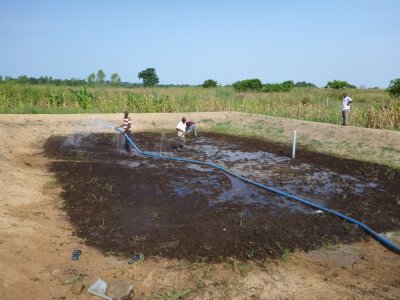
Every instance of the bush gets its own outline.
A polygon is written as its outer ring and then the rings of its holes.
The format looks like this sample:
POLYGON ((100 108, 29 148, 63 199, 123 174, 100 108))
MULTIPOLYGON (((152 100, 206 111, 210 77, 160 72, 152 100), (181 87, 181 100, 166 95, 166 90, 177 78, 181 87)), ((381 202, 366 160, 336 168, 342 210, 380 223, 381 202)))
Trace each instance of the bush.
POLYGON ((326 88, 330 88, 338 90, 349 89, 349 88, 356 89, 356 86, 350 84, 346 81, 332 80, 334 81, 329 81, 325 87, 326 88))
POLYGON ((204 82, 202 85, 204 88, 210 88, 217 87, 217 81, 210 79, 205 81, 204 82))
POLYGON ((285 82, 278 84, 280 83, 268 83, 264 85, 262 91, 265 92, 287 92, 291 90, 291 89, 295 87, 295 85, 293 81, 285 81, 285 82))
POLYGON ((232 85, 235 90, 239 92, 254 91, 261 91, 262 87, 262 84, 260 80, 258 79, 249 79, 247 80, 237 81, 232 85))
POLYGON ((315 84, 306 82, 304 81, 300 81, 302 82, 298 82, 294 85, 297 87, 305 87, 316 88, 317 86, 315 84))
POLYGON ((385 90, 390 94, 391 97, 396 98, 400 98, 400 78, 395 79, 391 80, 389 87, 385 90))

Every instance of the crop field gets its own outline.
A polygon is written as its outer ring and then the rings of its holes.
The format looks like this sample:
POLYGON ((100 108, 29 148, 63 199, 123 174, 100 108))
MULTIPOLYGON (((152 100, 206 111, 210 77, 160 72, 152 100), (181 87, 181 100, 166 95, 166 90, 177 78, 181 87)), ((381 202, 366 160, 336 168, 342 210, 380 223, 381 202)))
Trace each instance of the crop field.
MULTIPOLYGON (((296 88, 288 92, 277 92, 265 93, 247 92, 243 93, 235 92, 232 87, 220 87, 207 89, 200 87, 142 88, 116 88, 108 87, 82 88, 48 85, 39 86, 5 83, 0 85, 0 113, 117 113, 126 109, 135 113, 163 112, 205 112, 234 111, 282 117, 335 124, 341 124, 341 108, 342 92, 323 88, 296 88)), ((353 100, 350 125, 362 127, 390 129, 400 129, 400 102, 390 98, 388 93, 379 89, 355 89, 347 91, 353 100)))

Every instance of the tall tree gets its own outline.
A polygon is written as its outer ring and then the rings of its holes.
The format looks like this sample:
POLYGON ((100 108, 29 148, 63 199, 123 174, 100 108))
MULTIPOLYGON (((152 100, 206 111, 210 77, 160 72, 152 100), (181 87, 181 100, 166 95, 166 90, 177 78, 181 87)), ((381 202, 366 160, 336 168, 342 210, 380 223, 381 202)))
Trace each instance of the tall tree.
POLYGON ((93 86, 96 80, 96 76, 94 72, 93 72, 88 76, 87 81, 88 85, 93 86))
POLYGON ((138 73, 138 77, 139 79, 143 79, 143 85, 147 87, 153 86, 159 83, 159 79, 154 68, 147 68, 147 69, 142 71, 138 73))
POLYGON ((217 81, 210 79, 207 80, 206 79, 202 85, 204 88, 208 88, 217 87, 217 83, 218 85, 217 81))
POLYGON ((97 82, 102 85, 104 84, 106 76, 103 70, 100 69, 97 73, 97 82))
POLYGON ((120 77, 117 73, 113 73, 111 76, 111 84, 114 86, 119 86, 119 85, 121 81, 120 77))
MULTIPOLYGON (((390 81, 390 85, 389 86, 386 90, 390 95, 391 97, 396 98, 400 98, 400 78, 398 78, 390 81)), ((400 102, 399 104, 399 110, 400 108, 400 102)))
POLYGON ((28 83, 28 79, 29 80, 27 76, 28 75, 21 75, 23 76, 19 76, 18 79, 18 83, 28 83))

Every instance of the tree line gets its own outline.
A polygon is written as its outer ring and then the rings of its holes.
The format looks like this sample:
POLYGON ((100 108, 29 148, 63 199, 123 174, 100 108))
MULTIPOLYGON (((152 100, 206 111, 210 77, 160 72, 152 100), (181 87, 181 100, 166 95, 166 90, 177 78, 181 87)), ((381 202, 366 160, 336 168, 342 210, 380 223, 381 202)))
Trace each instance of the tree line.
MULTIPOLYGON (((42 76, 38 78, 30 77, 23 75, 16 78, 8 76, 2 77, 0 74, 0 83, 7 82, 14 82, 22 84, 30 84, 35 85, 46 84, 76 86, 101 86, 124 87, 133 87, 138 86, 151 87, 156 85, 166 87, 174 86, 185 87, 191 85, 159 85, 159 78, 154 68, 148 68, 138 73, 138 77, 144 83, 136 83, 122 82, 118 73, 112 73, 110 80, 106 80, 106 73, 101 69, 88 75, 87 80, 74 78, 68 79, 55 79, 50 76, 42 76)), ((262 83, 260 79, 248 79, 234 82, 231 86, 238 92, 287 92, 296 87, 318 88, 312 83, 303 81, 299 82, 295 82, 291 80, 285 81, 281 83, 262 83)), ((328 81, 324 88, 337 90, 356 89, 357 87, 345 81, 337 80, 328 81)), ((400 98, 400 78, 391 81, 386 91, 394 98, 400 98)), ((218 86, 218 81, 211 79, 207 79, 200 86, 207 88, 213 88, 218 86)))
POLYGON ((154 68, 148 68, 138 73, 138 78, 143 80, 143 83, 138 83, 122 82, 120 77, 118 73, 112 73, 109 80, 107 80, 105 72, 101 69, 88 75, 87 79, 80 79, 76 78, 66 79, 58 79, 51 76, 41 76, 38 78, 33 77, 29 77, 26 75, 19 76, 16 78, 9 76, 4 77, 0 75, 0 83, 5 83, 9 82, 11 83, 28 84, 37 85, 46 84, 72 86, 81 86, 86 85, 91 87, 96 86, 128 87, 133 86, 153 86, 159 83, 159 79, 156 73, 154 68))

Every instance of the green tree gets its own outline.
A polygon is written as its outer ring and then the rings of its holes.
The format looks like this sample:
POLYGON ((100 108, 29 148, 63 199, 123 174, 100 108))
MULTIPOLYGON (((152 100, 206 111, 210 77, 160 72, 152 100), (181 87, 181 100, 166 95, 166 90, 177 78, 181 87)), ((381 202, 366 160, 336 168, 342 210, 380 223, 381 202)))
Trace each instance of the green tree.
POLYGON ((0 82, 4 81, 3 80, 3 78, 0 74, 0 82))
POLYGON ((283 89, 283 91, 290 91, 291 89, 295 87, 295 85, 293 81, 291 80, 287 81, 285 81, 281 84, 283 89))
POLYGON ((263 87, 262 91, 265 92, 288 92, 296 86, 293 81, 289 80, 290 81, 285 81, 282 83, 268 83, 263 85, 263 87))
POLYGON ((27 75, 23 75, 18 77, 18 81, 16 82, 20 83, 24 83, 22 84, 28 83, 29 79, 28 79, 27 75))
POLYGON ((351 88, 356 88, 355 86, 350 84, 346 81, 332 80, 334 81, 329 81, 325 87, 326 88, 330 88, 338 90, 341 90, 351 88))
POLYGON ((205 88, 210 88, 217 87, 217 83, 218 85, 217 81, 210 79, 207 80, 206 79, 202 85, 205 88))
POLYGON ((143 80, 143 85, 147 87, 153 86, 159 83, 159 79, 154 68, 147 68, 147 69, 142 71, 138 73, 138 78, 143 80))
POLYGON ((298 82, 294 85, 297 87, 307 87, 316 88, 316 85, 312 83, 304 82, 306 81, 300 81, 302 82, 298 82))
POLYGON ((262 88, 262 84, 260 80, 258 79, 249 79, 247 80, 237 81, 232 85, 236 91, 240 92, 251 91, 260 91, 262 88))
POLYGON ((96 76, 94 72, 93 72, 88 76, 87 81, 88 85, 93 86, 96 80, 96 76))
POLYGON ((103 85, 105 81, 106 76, 103 70, 100 69, 97 73, 97 82, 101 85, 103 85))
POLYGON ((113 73, 111 76, 111 82, 112 86, 119 86, 119 85, 121 81, 120 77, 117 73, 113 73))
POLYGON ((392 97, 396 99, 396 98, 400 98, 400 78, 395 79, 391 80, 389 87, 386 90, 390 95, 392 97))

